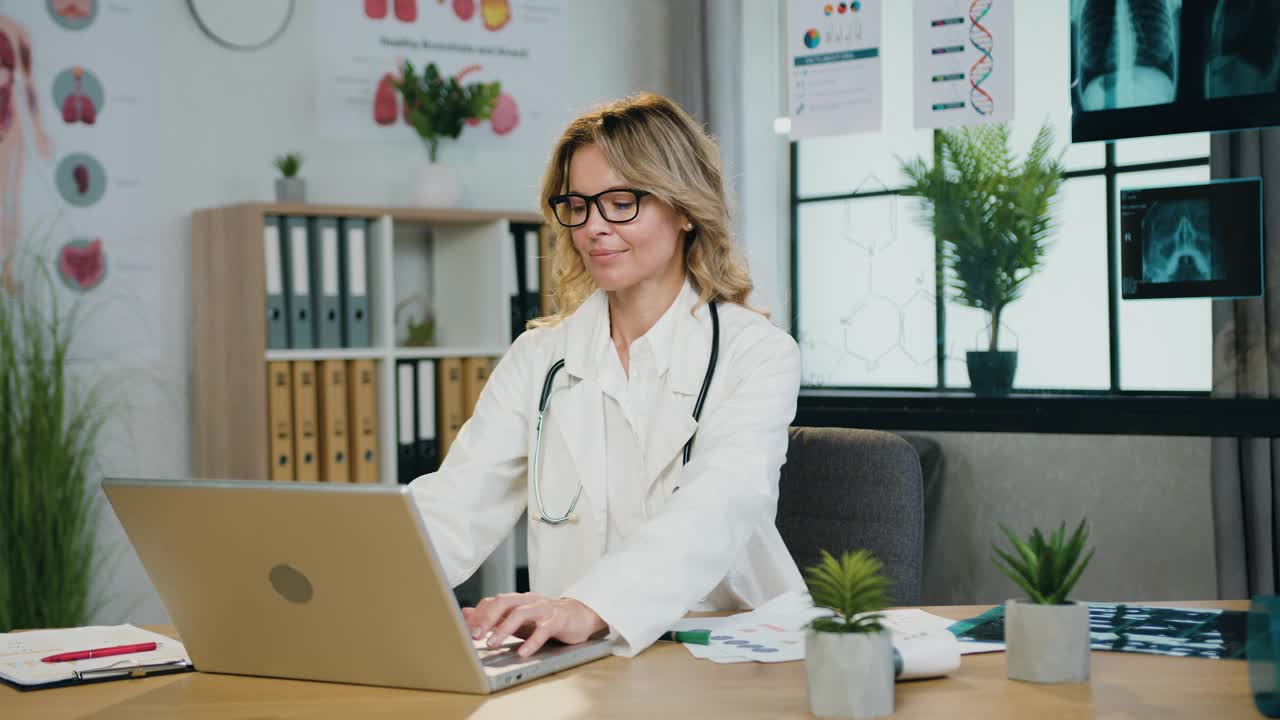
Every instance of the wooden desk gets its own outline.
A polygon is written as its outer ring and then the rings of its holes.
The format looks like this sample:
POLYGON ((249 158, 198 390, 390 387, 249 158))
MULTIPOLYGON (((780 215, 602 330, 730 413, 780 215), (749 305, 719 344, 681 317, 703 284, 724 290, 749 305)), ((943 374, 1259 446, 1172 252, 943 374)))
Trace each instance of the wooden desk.
MULTIPOLYGON (((0 718, 29 720, 76 718, 145 720, 180 717, 185 719, 398 718, 468 718, 472 720, 635 718, 809 718, 803 663, 722 665, 693 659, 682 646, 663 643, 630 660, 611 657, 495 695, 484 697, 313 682, 193 673, 23 693, 0 685, 0 718)), ((948 678, 897 684, 895 718, 973 717, 980 718, 1258 718, 1249 691, 1245 661, 1192 659, 1094 651, 1091 682, 1074 685, 1038 685, 1006 680, 1003 653, 965 656, 960 669, 948 678)), ((987 606, 926 607, 928 611, 959 620, 982 612, 987 606)), ((1155 604, 1247 609, 1246 601, 1155 604)))

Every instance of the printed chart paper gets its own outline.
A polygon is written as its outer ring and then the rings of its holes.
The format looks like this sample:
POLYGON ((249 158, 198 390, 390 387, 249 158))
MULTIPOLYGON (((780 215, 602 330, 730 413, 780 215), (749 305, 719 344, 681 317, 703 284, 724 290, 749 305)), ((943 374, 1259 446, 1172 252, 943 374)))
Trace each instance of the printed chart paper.
POLYGON ((963 126, 1009 121, 1013 115, 1014 85, 1013 0, 913 0, 915 127, 919 129, 963 126))
POLYGON ((855 0, 851 2, 822 2, 818 0, 790 0, 788 6, 789 111, 792 139, 808 137, 878 131, 882 124, 881 0, 855 0))

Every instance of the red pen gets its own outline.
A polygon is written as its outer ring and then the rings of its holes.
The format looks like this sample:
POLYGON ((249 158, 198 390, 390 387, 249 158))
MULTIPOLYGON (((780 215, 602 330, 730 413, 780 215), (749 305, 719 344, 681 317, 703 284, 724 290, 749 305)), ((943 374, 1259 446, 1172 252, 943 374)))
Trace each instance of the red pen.
POLYGON ((82 660, 101 657, 151 651, 157 649, 157 643, 153 642, 118 646, 61 653, 42 658, 43 662, 49 663, 82 660))

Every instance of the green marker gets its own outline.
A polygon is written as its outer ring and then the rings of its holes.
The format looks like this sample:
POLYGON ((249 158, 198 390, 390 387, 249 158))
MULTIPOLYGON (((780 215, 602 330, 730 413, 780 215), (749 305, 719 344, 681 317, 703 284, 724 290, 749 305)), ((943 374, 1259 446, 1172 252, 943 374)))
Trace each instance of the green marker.
POLYGON ((694 631, 669 631, 663 634, 659 639, 663 640, 690 644, 709 645, 710 632, 705 630, 696 630, 694 631))

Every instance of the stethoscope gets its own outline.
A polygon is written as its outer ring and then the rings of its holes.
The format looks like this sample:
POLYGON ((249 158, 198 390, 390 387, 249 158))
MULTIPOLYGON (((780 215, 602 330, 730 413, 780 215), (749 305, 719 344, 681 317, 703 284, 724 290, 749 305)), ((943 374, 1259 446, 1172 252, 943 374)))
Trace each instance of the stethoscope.
MULTIPOLYGON (((565 361, 561 358, 551 366, 545 377, 538 408, 535 443, 533 455, 533 488, 538 507, 537 520, 550 525, 559 525, 575 519, 574 510, 579 500, 583 487, 583 482, 580 475, 575 494, 568 508, 562 516, 551 516, 546 511, 540 491, 540 465, 539 460, 544 416, 549 405, 549 401, 554 380, 558 372, 563 368, 565 361)), ((719 341, 719 324, 717 307, 715 301, 710 301, 709 306, 712 322, 713 337, 708 366, 693 411, 693 417, 696 423, 701 413, 717 361, 719 341)), ((690 436, 683 449, 683 465, 689 462, 694 437, 690 436)))

